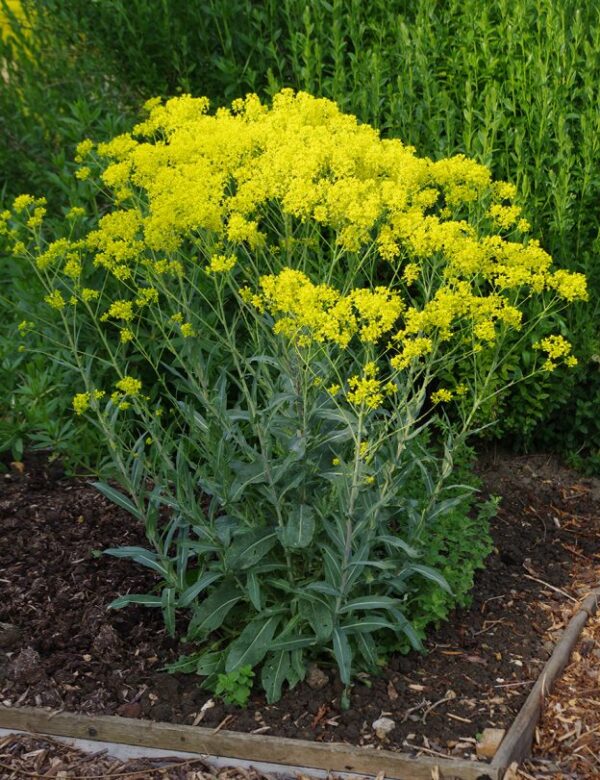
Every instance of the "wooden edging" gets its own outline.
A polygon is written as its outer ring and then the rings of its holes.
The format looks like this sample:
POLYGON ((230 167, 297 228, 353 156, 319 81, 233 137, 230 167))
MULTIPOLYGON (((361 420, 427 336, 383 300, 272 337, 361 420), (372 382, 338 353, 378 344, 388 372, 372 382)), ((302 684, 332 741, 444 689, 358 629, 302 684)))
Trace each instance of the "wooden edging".
POLYGON ((282 772, 290 765, 336 772, 369 775, 383 774, 395 780, 430 780, 435 777, 445 780, 500 780, 502 771, 487 764, 473 761, 424 757, 412 758, 406 754, 355 747, 340 743, 319 743, 295 739, 221 731, 215 733, 212 729, 110 716, 89 716, 73 713, 48 711, 31 707, 0 707, 0 727, 55 736, 89 739, 192 753, 280 764, 282 772))
POLYGON ((328 771, 375 776, 381 773, 392 780, 431 780, 432 776, 444 780, 501 780, 506 769, 514 762, 519 763, 530 755, 534 732, 539 719, 545 698, 565 666, 588 618, 597 612, 600 599, 600 588, 596 588, 584 601, 567 626, 526 701, 501 744, 491 764, 466 760, 425 757, 413 758, 405 754, 384 750, 356 747, 341 743, 319 743, 295 739, 212 730, 205 728, 110 716, 93 716, 29 707, 14 707, 0 706, 0 727, 15 730, 61 737, 99 741, 212 756, 281 765, 282 772, 291 766, 328 771))
POLYGON ((525 702, 503 740, 490 765, 503 773, 514 762, 519 764, 531 754, 534 734, 541 714, 545 699, 568 662, 572 652, 589 617, 595 615, 599 607, 600 595, 600 588, 596 588, 585 598, 576 614, 570 620, 525 702))

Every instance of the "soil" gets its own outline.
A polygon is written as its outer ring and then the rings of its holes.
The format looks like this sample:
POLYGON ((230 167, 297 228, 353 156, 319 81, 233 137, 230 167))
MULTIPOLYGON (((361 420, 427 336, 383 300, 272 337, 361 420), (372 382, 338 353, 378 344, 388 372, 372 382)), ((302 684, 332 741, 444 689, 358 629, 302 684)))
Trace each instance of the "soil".
POLYGON ((182 648, 166 635, 159 611, 135 606, 107 612, 107 604, 119 594, 149 591, 155 582, 153 575, 123 560, 92 554, 109 546, 145 544, 143 532, 127 514, 100 496, 87 479, 67 478, 60 469, 34 457, 0 475, 0 700, 6 705, 36 705, 94 714, 112 714, 322 741, 344 741, 420 753, 474 757, 477 735, 487 727, 508 728, 529 691, 580 595, 573 572, 584 566, 589 570, 600 561, 600 482, 577 475, 547 456, 486 455, 478 465, 487 492, 503 498, 491 528, 495 547, 485 570, 477 575, 472 607, 457 612, 428 638, 427 653, 393 657, 381 676, 362 680, 353 686, 349 711, 340 709, 341 686, 330 669, 324 667, 310 677, 323 688, 301 684, 272 706, 257 693, 244 711, 212 700, 193 676, 165 674, 163 666, 179 657, 182 648), (383 715, 396 723, 383 742, 375 734, 372 723, 383 715), (14 626, 3 634, 1 622, 14 626))

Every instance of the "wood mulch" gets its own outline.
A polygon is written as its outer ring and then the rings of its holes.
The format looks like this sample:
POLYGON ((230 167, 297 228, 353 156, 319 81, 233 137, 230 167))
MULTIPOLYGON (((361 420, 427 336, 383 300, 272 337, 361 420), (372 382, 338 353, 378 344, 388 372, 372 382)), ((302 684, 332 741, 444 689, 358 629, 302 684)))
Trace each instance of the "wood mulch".
POLYGON ((192 759, 156 758, 137 758, 124 761, 109 755, 106 750, 89 753, 47 737, 32 735, 9 735, 0 739, 0 780, 40 780, 47 777, 56 780, 273 780, 270 776, 253 768, 247 769, 232 767, 215 768, 200 757, 192 759))
MULTIPOLYGON (((591 780, 600 778, 600 611, 586 624, 569 664, 546 701, 541 722, 537 730, 532 759, 512 774, 524 780, 591 780)), ((580 576, 580 590, 586 590, 600 582, 600 548, 589 565, 582 561, 575 574, 580 576)))

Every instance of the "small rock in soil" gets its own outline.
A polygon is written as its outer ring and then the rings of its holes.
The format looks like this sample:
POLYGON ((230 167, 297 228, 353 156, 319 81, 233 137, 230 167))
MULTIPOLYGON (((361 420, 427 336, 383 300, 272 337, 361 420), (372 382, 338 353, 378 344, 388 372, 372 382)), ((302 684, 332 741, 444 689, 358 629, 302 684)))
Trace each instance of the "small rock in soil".
POLYGON ((10 660, 8 671, 8 676, 16 682, 29 685, 34 684, 43 679, 45 675, 40 656, 37 652, 30 647, 26 647, 15 658, 10 660))
POLYGON ((92 649, 97 658, 105 662, 109 663, 118 657, 121 643, 117 633, 111 625, 107 624, 103 624, 100 628, 92 644, 92 649))
POLYGON ((319 690, 325 687, 329 682, 329 678, 327 674, 322 671, 319 667, 313 664, 309 668, 305 680, 307 685, 314 690, 319 690))
POLYGON ((487 759, 492 759, 496 752, 505 734, 505 729, 489 728, 484 729, 476 746, 476 753, 478 758, 487 759))
POLYGON ((381 740, 386 739, 388 735, 395 727, 395 721, 391 719, 386 717, 382 717, 373 722, 372 726, 377 736, 381 740))
POLYGON ((139 718, 141 714, 142 710, 141 704, 138 702, 131 702, 123 704, 117 708, 117 714, 122 717, 129 718, 139 718))
POLYGON ((22 635, 21 629, 11 623, 0 622, 0 649, 5 650, 12 650, 20 643, 22 635))

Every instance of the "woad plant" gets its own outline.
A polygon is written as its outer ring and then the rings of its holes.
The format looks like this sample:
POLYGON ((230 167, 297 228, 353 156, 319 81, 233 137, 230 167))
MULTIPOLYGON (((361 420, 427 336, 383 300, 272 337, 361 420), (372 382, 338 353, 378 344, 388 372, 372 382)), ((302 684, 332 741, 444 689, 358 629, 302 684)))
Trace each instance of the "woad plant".
MULTIPOLYGON (((145 525, 149 548, 119 547, 106 551, 148 567, 159 576, 153 593, 122 595, 112 606, 140 603, 162 610, 167 630, 174 635, 185 614, 188 652, 176 667, 202 675, 213 687, 255 672, 271 702, 303 678, 310 658, 332 659, 347 690, 358 671, 376 672, 386 652, 420 644, 427 621, 446 612, 432 594, 452 591, 447 581, 466 558, 464 545, 452 548, 452 517, 463 528, 473 489, 469 481, 457 483, 455 462, 470 432, 484 421, 486 405, 523 376, 504 371, 513 356, 530 350, 530 378, 576 362, 569 343, 553 330, 554 315, 570 302, 587 297, 584 276, 552 268, 551 258, 530 235, 510 184, 492 181, 489 169, 462 156, 431 162, 397 140, 386 140, 329 101, 284 89, 266 106, 253 94, 211 115, 207 99, 187 97, 147 103, 147 118, 132 131, 105 144, 80 143, 78 178, 94 184, 89 201, 72 205, 68 237, 46 241, 43 202, 21 195, 1 221, 15 254, 31 264, 45 289, 45 316, 21 324, 22 333, 44 330, 48 351, 66 344, 82 382, 73 399, 74 410, 102 432, 123 492, 102 481, 98 487, 145 525), (110 205, 95 215, 99 200, 110 205)), ((470 572, 488 552, 484 543, 474 546, 470 572)), ((485 539, 485 511, 478 522, 485 539)))

